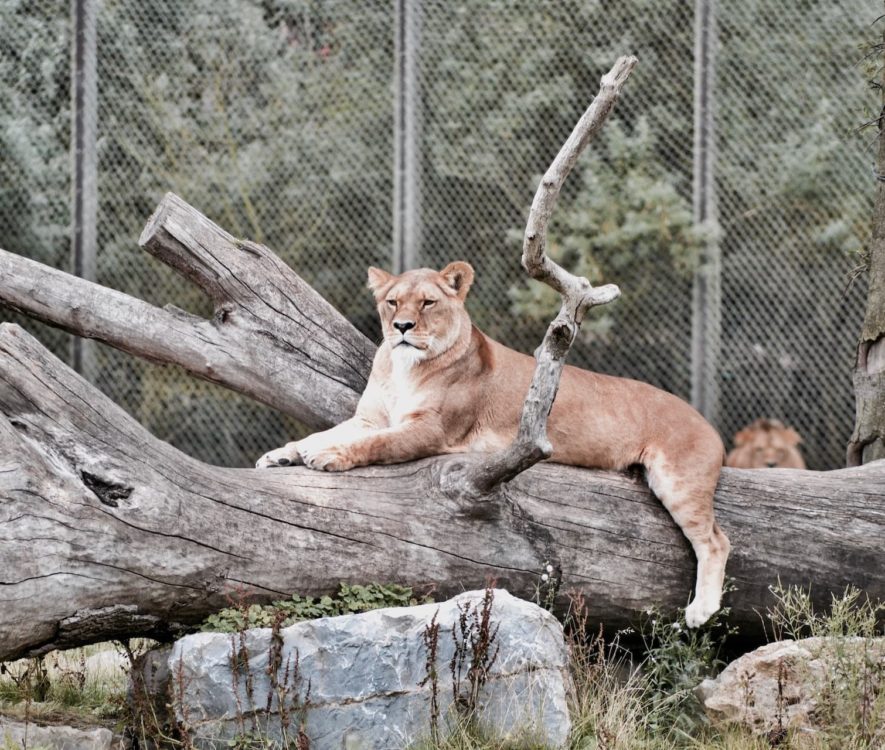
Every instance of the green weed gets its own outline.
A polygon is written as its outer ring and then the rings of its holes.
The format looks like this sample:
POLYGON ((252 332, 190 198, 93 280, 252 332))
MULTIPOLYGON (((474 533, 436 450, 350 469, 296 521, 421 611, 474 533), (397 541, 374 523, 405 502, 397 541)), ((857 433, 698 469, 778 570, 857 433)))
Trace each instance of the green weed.
POLYGON ((840 596, 832 594, 829 612, 820 613, 815 611, 810 591, 796 586, 782 586, 780 582, 768 588, 777 600, 775 606, 769 609, 763 621, 771 630, 772 640, 794 639, 835 636, 873 638, 885 634, 885 603, 871 600, 856 587, 848 586, 840 596))
POLYGON ((421 740, 409 746, 409 750, 549 750, 549 746, 542 742, 529 731, 517 733, 515 737, 503 739, 490 736, 475 722, 463 718, 454 722, 445 735, 436 740, 429 739, 421 740))
POLYGON ((639 627, 645 654, 640 668, 645 679, 646 721, 649 728, 655 736, 669 734, 684 737, 694 737, 708 722, 694 690, 703 680, 717 675, 727 665, 720 656, 727 638, 736 631, 726 624, 730 610, 726 607, 720 610, 700 628, 688 628, 681 613, 673 619, 656 610, 647 610, 639 627))
POLYGON ((236 603, 232 606, 208 617, 200 627, 201 631, 235 633, 249 628, 272 627, 282 614, 281 626, 285 627, 300 621, 347 614, 359 613, 386 607, 409 606, 431 602, 429 596, 415 597, 411 588, 392 584, 350 585, 342 582, 336 595, 317 598, 294 595, 288 599, 276 601, 266 605, 236 603))

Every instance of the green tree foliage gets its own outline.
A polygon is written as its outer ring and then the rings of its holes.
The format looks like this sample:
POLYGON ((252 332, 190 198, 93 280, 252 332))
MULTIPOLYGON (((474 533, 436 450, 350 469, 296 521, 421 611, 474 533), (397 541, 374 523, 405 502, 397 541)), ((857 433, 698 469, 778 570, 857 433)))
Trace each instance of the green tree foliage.
POLYGON ((3 248, 64 268, 68 244, 68 195, 70 190, 68 141, 70 126, 69 81, 70 31, 64 3, 33 4, 20 1, 6 2, 0 13, 0 167, 0 204, 2 208, 3 248))
POLYGON ((869 176, 872 156, 854 133, 863 120, 868 98, 859 63, 862 43, 875 14, 868 4, 818 1, 787 6, 765 3, 749 3, 740 14, 721 10, 717 87, 718 139, 717 183, 723 255, 723 347, 721 363, 721 396, 724 406, 737 405, 724 417, 723 433, 729 435, 755 415, 774 414, 799 427, 809 468, 841 467, 854 407, 849 378, 864 292, 861 284, 846 292, 848 271, 857 263, 853 256, 868 240, 872 193, 869 176))
MULTIPOLYGON (((201 0, 172 8, 166 2, 109 2, 100 22, 102 133, 102 166, 105 215, 143 222, 165 190, 177 191, 234 234, 268 244, 309 279, 316 281, 334 304, 354 316, 364 308, 341 279, 357 278, 363 287, 367 261, 382 262, 388 251, 392 176, 389 171, 392 119, 389 89, 392 32, 387 4, 361 4, 357 14, 353 2, 242 2, 238 0, 201 0), (333 270, 340 283, 322 276, 333 270)), ((132 253, 132 225, 103 221, 103 270, 112 276, 132 253)), ((157 294, 146 275, 145 288, 135 290, 147 297, 157 294)))

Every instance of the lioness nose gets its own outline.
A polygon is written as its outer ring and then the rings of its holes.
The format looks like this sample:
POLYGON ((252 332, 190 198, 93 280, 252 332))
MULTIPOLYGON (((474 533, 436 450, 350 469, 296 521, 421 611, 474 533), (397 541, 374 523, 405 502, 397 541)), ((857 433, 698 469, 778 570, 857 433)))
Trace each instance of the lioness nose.
POLYGON ((415 327, 415 323, 412 321, 394 321, 392 326, 403 334, 407 331, 415 327))

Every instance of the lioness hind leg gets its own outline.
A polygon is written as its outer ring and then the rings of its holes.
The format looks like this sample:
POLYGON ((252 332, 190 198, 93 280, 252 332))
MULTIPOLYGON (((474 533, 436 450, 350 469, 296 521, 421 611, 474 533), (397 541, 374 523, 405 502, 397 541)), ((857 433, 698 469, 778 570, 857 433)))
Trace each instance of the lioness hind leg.
POLYGON ((725 574, 725 568, 730 548, 729 540, 715 521, 713 510, 713 497, 719 473, 719 464, 714 464, 705 471, 703 466, 693 466, 690 476, 684 471, 675 470, 660 459, 647 467, 649 486, 671 515, 690 543, 697 559, 697 571, 694 597, 686 609, 686 624, 690 627, 697 627, 707 621, 720 607, 725 574))

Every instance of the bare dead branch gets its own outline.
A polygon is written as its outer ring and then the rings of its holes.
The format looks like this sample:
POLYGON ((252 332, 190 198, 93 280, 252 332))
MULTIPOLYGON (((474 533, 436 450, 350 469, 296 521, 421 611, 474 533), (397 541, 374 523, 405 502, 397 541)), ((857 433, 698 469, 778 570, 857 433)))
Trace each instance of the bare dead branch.
POLYGON ((552 454, 552 447, 546 435, 547 419, 555 399, 566 358, 585 314, 591 307, 606 304, 619 297, 620 291, 614 283, 594 288, 586 278, 572 275, 545 254, 547 228, 563 184, 583 151, 608 118, 626 81, 637 62, 635 57, 620 57, 610 72, 603 76, 599 93, 582 116, 542 179, 534 197, 524 236, 522 264, 532 278, 547 284, 561 294, 561 309, 549 327, 536 354, 537 363, 521 417, 517 436, 509 447, 489 457, 478 459, 450 481, 450 490, 477 495, 488 494, 496 485, 510 480, 521 472, 552 454))
MULTIPOLYGON (((206 359, 197 355, 207 341, 214 345, 220 344, 216 332, 208 322, 179 310, 162 309, 118 291, 110 289, 12 253, 0 249, 0 304, 72 333, 102 341, 122 350, 153 361, 181 363, 206 359)), ((194 367, 193 374, 206 378, 206 373, 194 367)))

